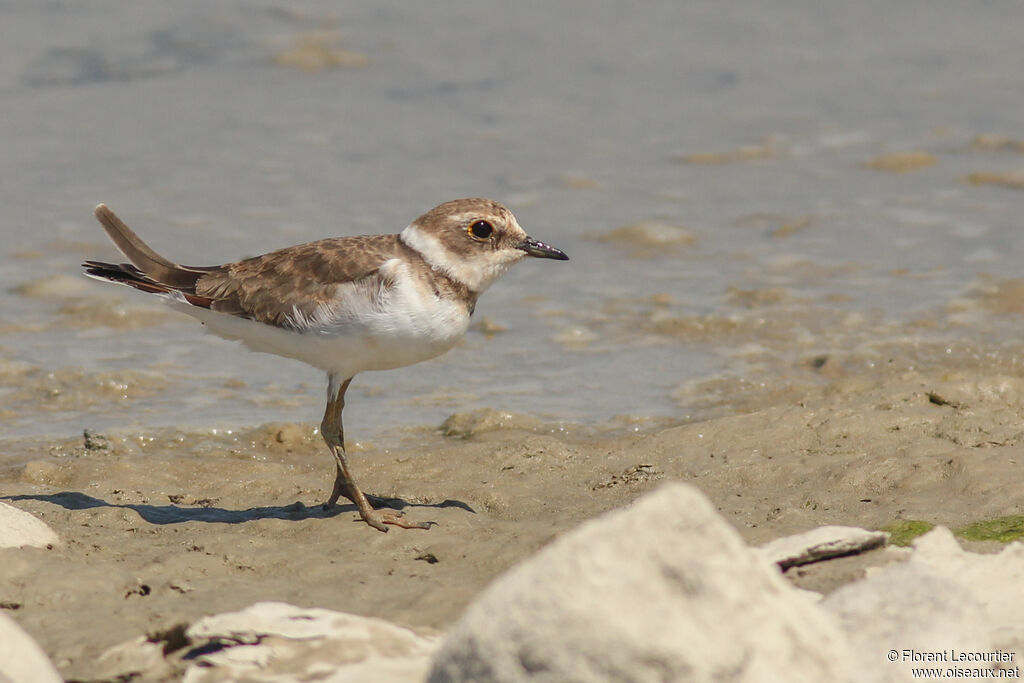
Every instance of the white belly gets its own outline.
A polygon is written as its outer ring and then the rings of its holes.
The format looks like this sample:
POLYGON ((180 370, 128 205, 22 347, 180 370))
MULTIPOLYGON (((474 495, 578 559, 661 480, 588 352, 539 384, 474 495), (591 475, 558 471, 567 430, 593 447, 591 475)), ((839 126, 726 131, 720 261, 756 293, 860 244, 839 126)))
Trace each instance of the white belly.
POLYGON ((242 341, 250 349, 295 359, 347 378, 364 371, 390 369, 409 365, 433 358, 449 350, 466 332, 470 319, 466 306, 457 300, 439 298, 431 291, 426 291, 411 279, 399 275, 385 296, 373 302, 356 288, 346 285, 339 285, 337 299, 304 323, 301 331, 273 326, 177 302, 175 307, 205 322, 210 331, 224 338, 242 341))

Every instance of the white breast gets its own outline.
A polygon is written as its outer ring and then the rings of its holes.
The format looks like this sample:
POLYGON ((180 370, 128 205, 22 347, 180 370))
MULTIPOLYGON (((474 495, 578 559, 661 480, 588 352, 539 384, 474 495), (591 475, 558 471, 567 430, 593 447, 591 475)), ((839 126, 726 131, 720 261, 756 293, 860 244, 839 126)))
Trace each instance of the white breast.
POLYGON ((176 307, 204 321, 211 332, 228 339, 240 340, 251 349, 295 359, 347 378, 363 371, 391 369, 417 363, 437 356, 448 350, 463 336, 469 325, 469 314, 465 305, 458 301, 441 298, 411 275, 402 261, 393 258, 382 266, 381 272, 393 285, 383 290, 373 291, 364 284, 337 284, 334 299, 310 316, 295 315, 296 330, 275 327, 175 301, 176 307))

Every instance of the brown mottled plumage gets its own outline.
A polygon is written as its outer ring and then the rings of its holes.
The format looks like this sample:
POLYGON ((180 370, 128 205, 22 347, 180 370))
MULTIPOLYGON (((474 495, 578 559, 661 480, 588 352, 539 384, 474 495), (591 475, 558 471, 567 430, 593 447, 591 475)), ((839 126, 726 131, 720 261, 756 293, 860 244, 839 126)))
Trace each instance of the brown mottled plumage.
MULTIPOLYGON (((151 293, 180 292, 190 304, 274 326, 292 327, 296 310, 303 316, 311 316, 319 305, 329 302, 333 296, 330 285, 358 282, 369 289, 388 288, 392 283, 379 273, 380 266, 389 259, 399 257, 409 259, 421 278, 438 280, 431 283, 439 297, 466 298, 471 312, 477 297, 467 287, 449 277, 432 271, 419 254, 402 243, 397 234, 330 238, 285 248, 259 256, 218 266, 182 266, 165 260, 156 276, 150 276, 131 264, 114 264, 92 261, 84 262, 88 275, 129 285, 151 293)), ((109 216, 117 219, 106 206, 96 210, 105 226, 109 216)), ((146 246, 139 238, 135 244, 146 246)))
MULTIPOLYGON (((296 309, 304 317, 312 316, 318 306, 327 303, 334 297, 330 285, 357 282, 370 290, 387 289, 394 284, 378 270, 388 260, 394 258, 408 259, 420 277, 427 277, 430 268, 417 253, 405 246, 396 235, 369 235, 355 237, 331 238, 283 249, 260 256, 221 266, 201 275, 194 284, 194 294, 212 300, 210 309, 277 326, 292 327, 296 309)), ((462 285, 445 276, 434 274, 439 296, 466 298, 472 308, 476 298, 462 285)))
POLYGON ((357 372, 395 368, 432 358, 450 349, 466 331, 477 299, 509 266, 527 255, 566 261, 565 253, 528 237, 509 210, 491 199, 473 198, 447 202, 422 215, 399 234, 329 238, 218 266, 185 266, 170 261, 156 253, 102 203, 94 212, 110 238, 131 263, 115 264, 89 260, 83 264, 89 276, 162 296, 168 303, 206 323, 209 329, 224 338, 240 340, 250 348, 300 360, 328 372, 328 400, 320 430, 336 461, 336 480, 326 507, 332 506, 342 494, 354 502, 365 522, 384 532, 388 523, 408 528, 429 528, 429 523, 409 523, 395 510, 374 510, 348 470, 341 417, 345 392, 357 372))

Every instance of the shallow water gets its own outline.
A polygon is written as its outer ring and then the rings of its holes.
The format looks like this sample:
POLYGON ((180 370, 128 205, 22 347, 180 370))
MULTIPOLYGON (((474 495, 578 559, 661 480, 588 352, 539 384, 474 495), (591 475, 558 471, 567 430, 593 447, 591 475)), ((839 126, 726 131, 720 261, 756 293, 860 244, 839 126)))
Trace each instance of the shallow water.
POLYGON ((197 324, 134 294, 77 277, 80 259, 115 257, 90 212, 98 201, 109 203, 158 250, 186 264, 223 262, 323 236, 396 231, 433 205, 458 196, 488 195, 510 205, 530 234, 567 250, 572 261, 519 264, 481 300, 477 315, 506 330, 492 335, 476 329, 446 357, 408 369, 358 377, 345 414, 351 439, 378 439, 391 427, 439 423, 449 413, 488 405, 570 422, 628 424, 621 416, 684 419, 841 357, 854 364, 941 362, 941 352, 1000 355, 994 362, 1014 370, 1019 310, 988 303, 1018 272, 1024 248, 1018 227, 1024 159, 1024 58, 1018 44, 1024 8, 997 4, 911 2, 754 3, 668 2, 638 8, 618 3, 446 4, 183 2, 160 5, 25 3, 7 8, 0 34, 0 99, 3 103, 0 275, 5 305, 0 310, 0 414, 6 436, 165 425, 228 427, 278 420, 317 421, 322 409, 323 378, 315 371, 204 335, 197 324))

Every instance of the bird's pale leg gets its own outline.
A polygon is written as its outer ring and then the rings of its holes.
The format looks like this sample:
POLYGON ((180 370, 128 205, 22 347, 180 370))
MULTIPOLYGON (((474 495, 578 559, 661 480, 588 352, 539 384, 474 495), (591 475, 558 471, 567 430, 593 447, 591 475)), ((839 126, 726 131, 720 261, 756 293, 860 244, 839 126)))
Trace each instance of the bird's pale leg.
POLYGON ((336 503, 340 496, 346 497, 356 505, 363 520, 377 530, 387 532, 387 523, 405 528, 417 528, 430 529, 430 523, 415 523, 404 520, 400 511, 392 510, 374 510, 366 497, 356 484, 349 470, 344 444, 344 433, 342 419, 345 393, 351 381, 351 377, 339 383, 336 375, 329 375, 328 397, 325 412, 321 425, 321 434, 336 460, 336 477, 331 495, 323 507, 328 510, 336 503))

